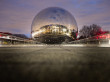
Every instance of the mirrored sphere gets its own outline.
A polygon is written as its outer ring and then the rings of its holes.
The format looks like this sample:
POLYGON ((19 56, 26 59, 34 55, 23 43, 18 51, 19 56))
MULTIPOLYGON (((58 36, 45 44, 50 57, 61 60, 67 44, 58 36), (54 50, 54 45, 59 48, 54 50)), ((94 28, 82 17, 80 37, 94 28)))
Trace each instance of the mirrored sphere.
POLYGON ((56 41, 55 44, 57 41, 55 40, 59 39, 59 37, 64 39, 61 39, 61 41, 57 40, 60 42, 66 41, 64 40, 68 38, 67 37, 71 38, 71 41, 73 38, 73 41, 76 37, 76 33, 78 32, 78 29, 76 21, 74 17, 69 12, 64 9, 57 7, 51 7, 47 8, 38 13, 33 20, 31 27, 32 33, 32 38, 33 38, 38 41, 46 43, 50 41, 45 40, 50 38, 47 37, 51 37, 50 40, 51 41, 56 41), (64 37, 66 38, 63 38, 64 37))

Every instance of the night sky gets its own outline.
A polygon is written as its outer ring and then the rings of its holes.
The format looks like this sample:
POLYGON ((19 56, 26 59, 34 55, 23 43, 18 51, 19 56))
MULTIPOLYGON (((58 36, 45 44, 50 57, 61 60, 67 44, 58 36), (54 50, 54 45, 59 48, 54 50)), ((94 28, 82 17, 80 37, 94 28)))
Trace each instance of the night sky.
POLYGON ((31 33, 31 27, 32 21, 36 14, 40 12, 41 10, 46 8, 49 7, 60 7, 67 10, 68 11, 74 16, 77 22, 79 29, 82 28, 83 25, 90 25, 94 23, 99 25, 105 30, 109 30, 110 32, 110 0, 0 0, 0 32, 5 32, 18 33, 25 34, 29 36, 31 33))

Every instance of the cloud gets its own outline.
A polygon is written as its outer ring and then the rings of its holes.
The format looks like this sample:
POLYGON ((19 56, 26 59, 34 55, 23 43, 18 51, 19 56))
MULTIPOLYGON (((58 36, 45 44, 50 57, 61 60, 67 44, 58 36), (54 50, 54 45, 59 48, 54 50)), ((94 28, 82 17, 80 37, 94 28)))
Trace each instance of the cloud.
POLYGON ((35 15, 43 9, 48 7, 52 7, 54 6, 63 8, 67 10, 72 14, 74 15, 77 21, 78 25, 79 29, 80 28, 84 25, 86 25, 93 24, 93 23, 101 25, 102 27, 108 29, 106 30, 110 30, 109 25, 110 27, 110 9, 109 11, 110 5, 110 0, 0 0, 0 31, 8 31, 14 33, 22 33, 26 34, 31 33, 31 24, 33 19, 35 15))

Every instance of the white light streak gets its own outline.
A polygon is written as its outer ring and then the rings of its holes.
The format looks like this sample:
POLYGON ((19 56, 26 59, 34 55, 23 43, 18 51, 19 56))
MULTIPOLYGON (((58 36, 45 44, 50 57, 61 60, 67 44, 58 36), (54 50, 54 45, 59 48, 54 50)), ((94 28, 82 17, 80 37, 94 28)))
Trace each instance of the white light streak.
POLYGON ((32 37, 34 38, 34 36, 39 34, 43 32, 43 30, 39 30, 39 31, 32 33, 32 37))
POLYGON ((64 29, 63 28, 63 32, 66 32, 68 30, 64 29))

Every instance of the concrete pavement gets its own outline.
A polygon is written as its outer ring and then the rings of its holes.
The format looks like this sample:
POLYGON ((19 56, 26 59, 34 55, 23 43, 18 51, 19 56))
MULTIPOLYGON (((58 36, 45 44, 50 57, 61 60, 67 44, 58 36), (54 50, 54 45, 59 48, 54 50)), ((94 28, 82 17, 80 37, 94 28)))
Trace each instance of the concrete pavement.
POLYGON ((110 77, 110 48, 108 47, 79 47, 71 46, 53 45, 47 45, 43 46, 31 46, 25 47, 21 46, 11 47, 1 47, 0 50, 0 76, 1 82, 7 82, 11 81, 18 82, 82 82, 80 81, 89 82, 109 82, 110 80, 109 75, 110 77))

